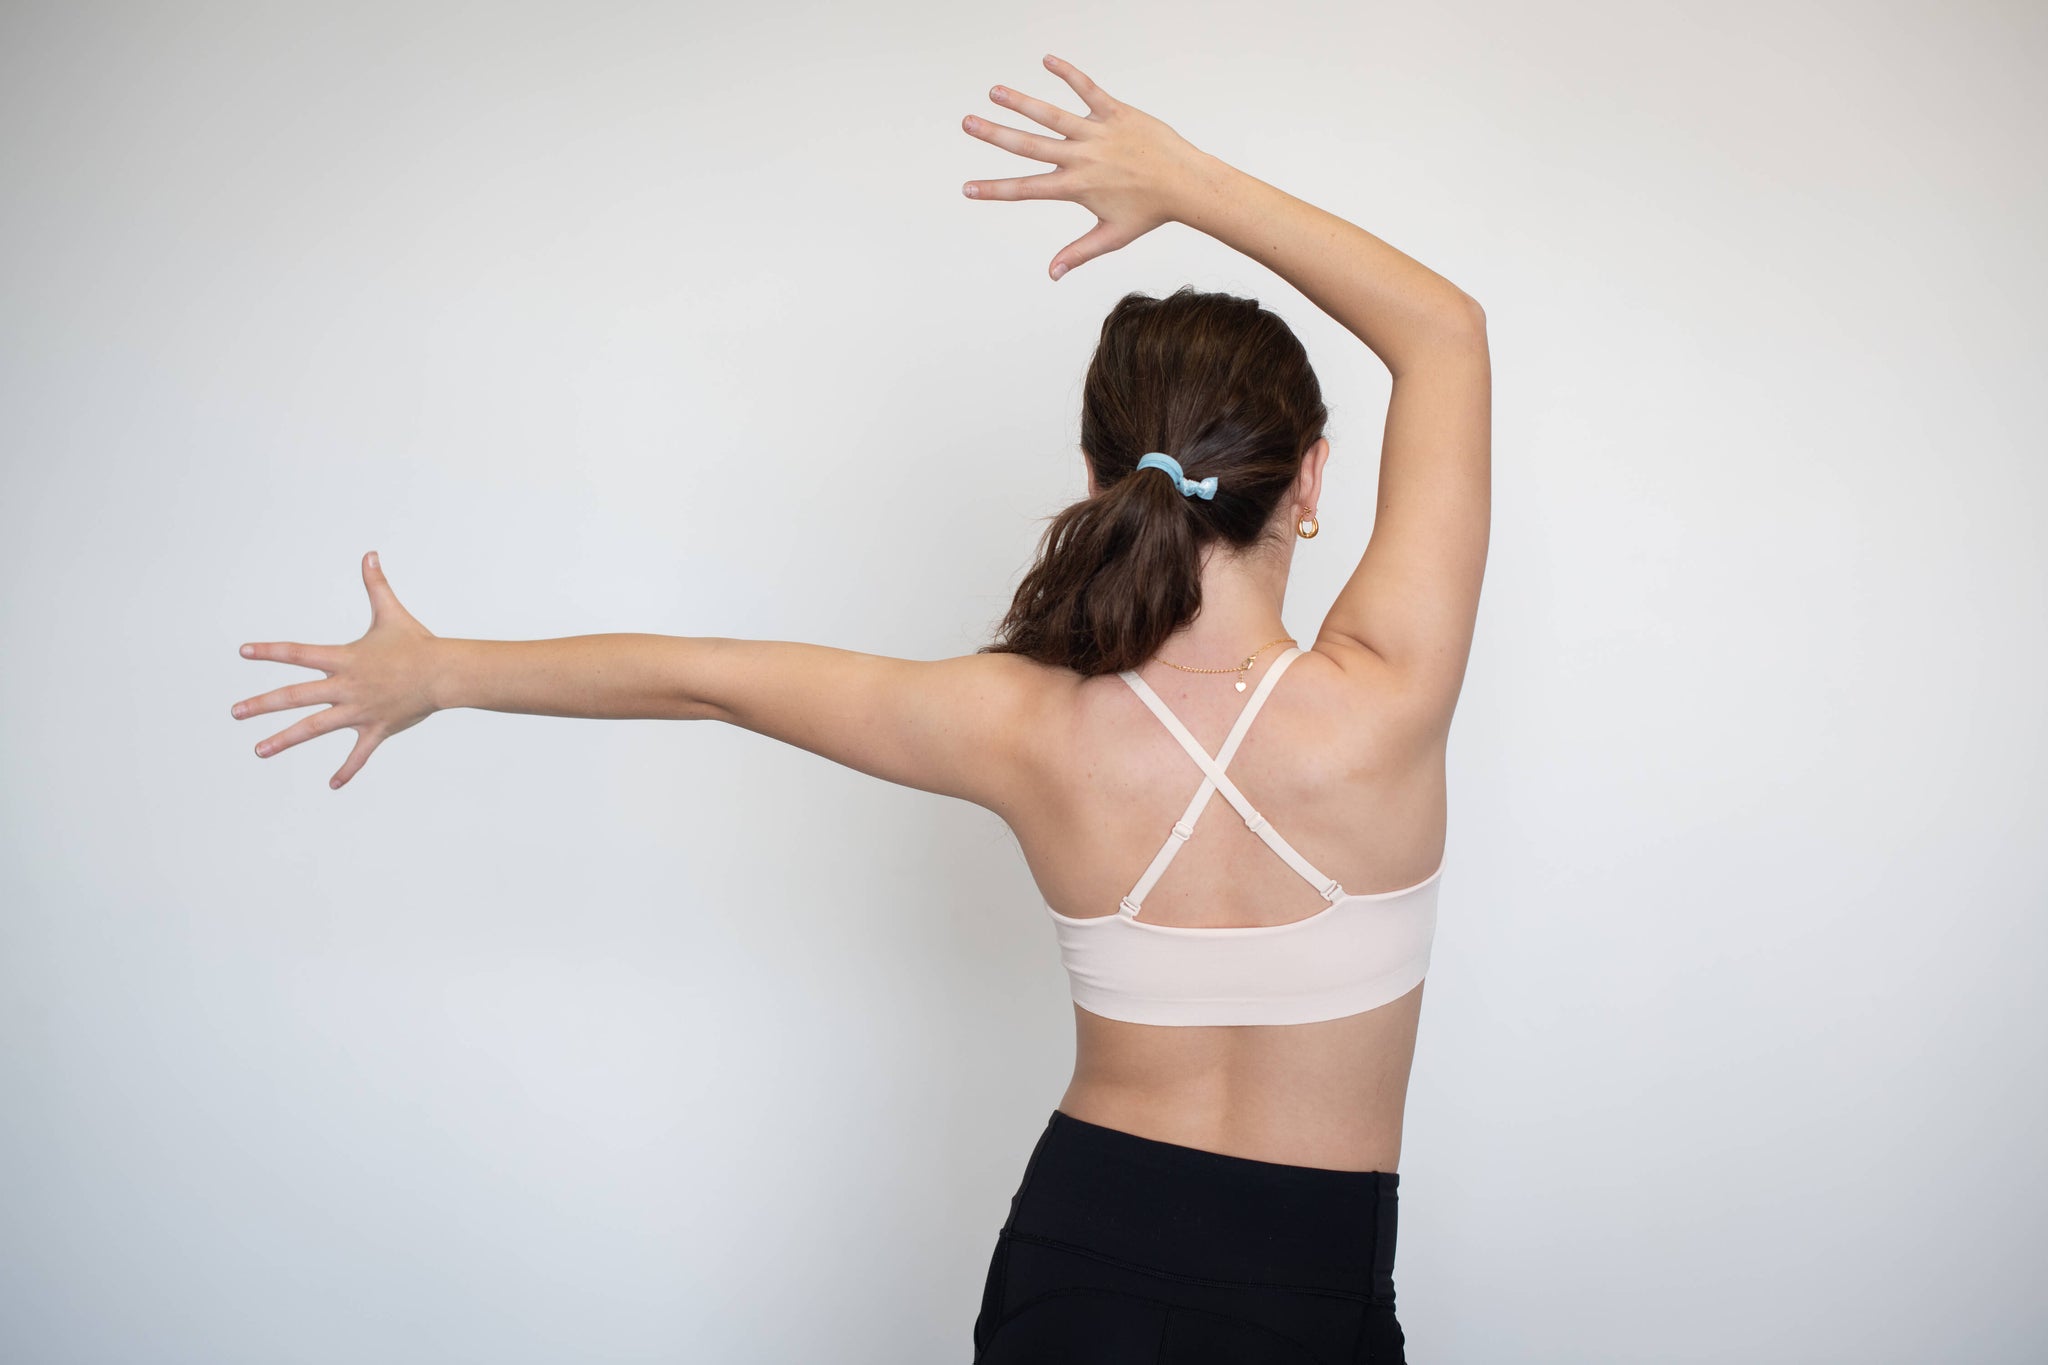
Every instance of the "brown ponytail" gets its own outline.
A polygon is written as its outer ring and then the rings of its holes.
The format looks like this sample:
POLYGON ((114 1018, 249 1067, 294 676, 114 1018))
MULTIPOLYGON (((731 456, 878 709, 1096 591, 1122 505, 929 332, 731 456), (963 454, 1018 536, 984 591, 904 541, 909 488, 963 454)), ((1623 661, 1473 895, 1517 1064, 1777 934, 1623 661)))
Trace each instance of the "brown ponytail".
POLYGON ((1284 321, 1252 299, 1183 287, 1164 299, 1131 292, 1106 317, 1083 387, 1080 443, 1100 491, 1054 515, 993 641, 979 651, 1018 653, 1089 676, 1137 667, 1201 609, 1200 565, 1204 547, 1216 542, 1235 552, 1253 546, 1268 532, 1309 448, 1322 436, 1328 413, 1305 350, 1284 321), (1174 456, 1189 480, 1218 478, 1214 499, 1184 496, 1168 473, 1135 466, 1151 450, 1174 456))

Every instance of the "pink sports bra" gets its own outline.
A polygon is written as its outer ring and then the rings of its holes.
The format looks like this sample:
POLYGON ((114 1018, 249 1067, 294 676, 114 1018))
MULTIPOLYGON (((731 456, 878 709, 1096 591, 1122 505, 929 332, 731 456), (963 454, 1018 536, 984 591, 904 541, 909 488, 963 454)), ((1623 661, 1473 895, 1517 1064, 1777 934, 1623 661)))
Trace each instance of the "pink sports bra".
POLYGON ((1090 1012, 1122 1021, 1180 1026, 1303 1023, 1357 1014, 1399 998, 1423 981, 1428 969, 1442 867, 1415 885, 1391 892, 1352 895, 1313 866, 1263 819, 1224 771, 1275 683, 1302 651, 1291 644, 1262 676, 1217 755, 1210 755, 1135 670, 1119 674, 1174 735, 1206 775, 1185 812, 1116 913, 1081 918, 1050 912, 1075 1002, 1090 1012), (1258 836, 1324 896, 1329 905, 1304 919, 1268 926, 1202 927, 1167 925, 1138 919, 1144 897, 1165 871, 1218 789, 1258 836))

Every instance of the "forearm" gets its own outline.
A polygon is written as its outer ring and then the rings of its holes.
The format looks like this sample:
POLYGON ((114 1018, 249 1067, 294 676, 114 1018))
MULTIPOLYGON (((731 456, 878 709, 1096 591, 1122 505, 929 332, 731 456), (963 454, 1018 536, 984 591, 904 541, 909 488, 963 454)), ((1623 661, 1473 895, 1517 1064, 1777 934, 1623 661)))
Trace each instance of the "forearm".
POLYGON ((1360 227, 1203 153, 1176 204, 1174 217, 1268 266, 1360 339, 1396 374, 1431 356, 1483 347, 1484 319, 1476 303, 1456 285, 1360 227))
POLYGON ((463 707, 539 715, 615 719, 714 719, 717 710, 701 700, 690 680, 703 674, 722 641, 713 637, 683 637, 638 633, 610 633, 541 640, 435 639, 430 691, 437 708, 463 707))

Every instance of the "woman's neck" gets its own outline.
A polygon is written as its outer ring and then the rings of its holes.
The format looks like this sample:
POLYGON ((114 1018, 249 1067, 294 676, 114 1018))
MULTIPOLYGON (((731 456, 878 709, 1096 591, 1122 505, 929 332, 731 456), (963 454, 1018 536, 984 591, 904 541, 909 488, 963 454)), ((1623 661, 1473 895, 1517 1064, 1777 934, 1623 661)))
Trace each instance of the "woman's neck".
MULTIPOLYGON (((1261 554, 1234 556, 1215 554, 1208 557, 1203 570, 1203 604, 1196 617, 1167 638, 1154 656, 1188 667, 1219 668, 1237 665, 1254 650, 1289 634, 1281 613, 1291 556, 1261 554)), ((1263 662, 1276 650, 1269 650, 1259 656, 1263 662)))

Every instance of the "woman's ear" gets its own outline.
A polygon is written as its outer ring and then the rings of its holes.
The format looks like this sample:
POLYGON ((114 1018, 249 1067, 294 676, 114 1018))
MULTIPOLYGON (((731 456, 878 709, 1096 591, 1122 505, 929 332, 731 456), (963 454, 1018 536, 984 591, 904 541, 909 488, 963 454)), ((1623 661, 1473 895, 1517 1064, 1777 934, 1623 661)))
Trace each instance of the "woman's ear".
POLYGON ((1091 462, 1084 450, 1081 457, 1083 464, 1088 494, 1091 498, 1097 496, 1099 492, 1091 462))
POLYGON ((1324 470, 1331 448, 1327 437, 1319 437, 1304 457, 1296 489, 1296 496, 1302 509, 1317 508, 1321 496, 1324 470))

